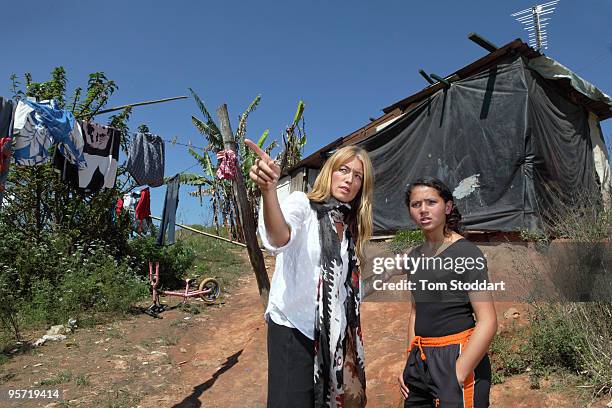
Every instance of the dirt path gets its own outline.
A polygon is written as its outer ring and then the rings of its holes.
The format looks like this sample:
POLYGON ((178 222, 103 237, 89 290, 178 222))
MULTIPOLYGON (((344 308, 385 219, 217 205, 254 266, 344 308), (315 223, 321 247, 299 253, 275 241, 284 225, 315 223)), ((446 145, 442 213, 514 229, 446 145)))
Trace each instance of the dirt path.
MULTIPOLYGON (((242 278, 238 288, 226 296, 224 304, 206 308, 202 313, 194 315, 175 309, 163 313, 163 319, 154 319, 146 315, 140 315, 111 325, 79 330, 66 341, 47 344, 32 352, 14 357, 11 361, 0 366, 0 390, 11 388, 59 388, 66 399, 62 405, 33 400, 5 406, 95 407, 264 407, 267 387, 266 325, 263 320, 255 279, 250 275, 242 278)), ((362 312, 366 351, 369 407, 402 407, 395 377, 404 368, 406 319, 401 318, 408 313, 408 304, 404 302, 364 302, 362 312)), ((520 408, 539 407, 578 407, 577 402, 552 389, 530 390, 527 376, 518 376, 492 388, 492 406, 520 408)), ((505 305, 500 305, 500 320, 504 309, 505 305)), ((274 261, 266 258, 268 264, 274 261)))

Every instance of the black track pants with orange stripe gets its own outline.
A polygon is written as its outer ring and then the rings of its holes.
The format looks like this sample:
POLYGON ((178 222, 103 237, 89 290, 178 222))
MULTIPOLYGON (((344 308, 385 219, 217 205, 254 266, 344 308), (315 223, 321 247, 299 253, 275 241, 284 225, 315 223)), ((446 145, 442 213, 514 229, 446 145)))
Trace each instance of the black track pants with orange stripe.
POLYGON ((480 408, 489 407, 489 395, 491 380, 491 368, 489 359, 486 355, 475 369, 474 373, 467 378, 462 389, 457 381, 455 367, 456 361, 461 352, 462 344, 451 344, 443 346, 429 347, 425 346, 421 348, 413 347, 409 355, 403 375, 404 381, 409 390, 409 394, 404 404, 404 408, 425 407, 454 408, 480 408), (421 351, 423 351, 426 359, 421 359, 421 351))

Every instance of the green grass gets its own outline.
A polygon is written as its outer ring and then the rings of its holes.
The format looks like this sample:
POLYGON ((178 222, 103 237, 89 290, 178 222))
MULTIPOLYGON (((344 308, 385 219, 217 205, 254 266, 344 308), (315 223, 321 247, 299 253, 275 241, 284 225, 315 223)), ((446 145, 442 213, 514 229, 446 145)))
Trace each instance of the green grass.
MULTIPOLYGON (((178 232, 178 239, 183 240, 185 244, 194 250, 196 254, 196 258, 193 265, 188 272, 190 276, 198 276, 200 281, 208 277, 214 277, 220 282, 222 289, 235 287, 237 284, 237 279, 247 274, 252 273, 251 267, 247 260, 239 255, 242 251, 246 254, 246 249, 242 247, 223 241, 188 231, 184 230, 178 232)), ((214 228, 205 228, 199 225, 195 225, 191 227, 210 233, 215 234, 214 228)))
POLYGON ((66 383, 71 381, 73 377, 72 373, 69 371, 65 371, 60 373, 55 377, 51 378, 40 381, 40 386, 51 386, 66 383))
POLYGON ((152 345, 151 341, 146 339, 140 342, 140 345, 146 349, 151 349, 152 345))
POLYGON ((172 346, 177 345, 179 341, 179 337, 175 334, 176 335, 165 335, 161 337, 158 341, 160 345, 165 346, 172 346))
POLYGON ((91 385, 91 384, 88 377, 90 376, 86 374, 81 374, 83 375, 79 375, 74 378, 75 382, 76 385, 80 387, 86 387, 91 385))
POLYGON ((392 251, 396 253, 401 253, 405 252, 409 249, 421 244, 424 242, 424 236, 422 231, 418 230, 399 230, 396 234, 391 242, 389 246, 392 251))
POLYGON ((131 408, 137 406, 142 397, 138 395, 132 393, 126 390, 121 389, 117 391, 110 391, 108 394, 108 398, 104 406, 104 407, 109 408, 131 408))

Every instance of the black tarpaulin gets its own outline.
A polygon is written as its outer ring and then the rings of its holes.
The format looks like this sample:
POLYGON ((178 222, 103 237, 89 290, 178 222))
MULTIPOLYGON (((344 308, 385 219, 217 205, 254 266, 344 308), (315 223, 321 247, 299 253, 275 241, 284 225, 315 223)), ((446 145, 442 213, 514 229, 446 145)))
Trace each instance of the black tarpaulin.
POLYGON ((521 57, 517 56, 475 76, 455 82, 449 88, 434 94, 400 119, 359 144, 369 151, 375 170, 374 213, 374 231, 379 234, 413 227, 404 204, 404 194, 407 184, 420 176, 435 176, 449 185, 454 194, 465 225, 468 229, 501 231, 538 230, 558 199, 569 200, 582 191, 594 191, 598 189, 589 132, 588 113, 582 108, 564 99, 555 88, 526 67, 521 57))

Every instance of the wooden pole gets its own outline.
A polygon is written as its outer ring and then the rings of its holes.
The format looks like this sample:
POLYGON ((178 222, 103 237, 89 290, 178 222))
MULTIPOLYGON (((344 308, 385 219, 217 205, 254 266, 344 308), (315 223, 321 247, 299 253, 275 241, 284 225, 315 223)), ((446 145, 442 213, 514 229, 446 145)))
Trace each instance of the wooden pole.
POLYGON ((468 35, 468 39, 469 39, 491 53, 492 52, 496 51, 499 47, 496 45, 492 43, 476 33, 473 32, 468 35))
POLYGON ((187 99, 187 96, 177 96, 179 97, 174 97, 142 102, 135 103, 121 106, 102 110, 94 114, 92 117, 102 114, 122 110, 128 107, 132 107, 139 106, 148 105, 166 102, 176 100, 183 99, 187 99))
MULTIPOLYGON (((201 231, 188 226, 177 223, 174 224, 184 229, 198 233, 209 237, 221 240, 243 247, 248 247, 245 244, 221 237, 217 235, 212 234, 201 231)), ((161 218, 151 215, 151 218, 162 221, 161 220, 161 218)))
MULTIPOLYGON (((237 167, 236 177, 232 184, 233 191, 237 199, 238 209, 251 264, 255 274, 258 286, 260 297, 264 307, 267 307, 270 285, 262 253, 258 245, 255 227, 255 221, 249 205, 247 194, 242 174, 239 163, 237 163, 237 167)), ((232 150, 237 153, 235 142, 230 123, 227 105, 223 104, 217 110, 217 115, 219 119, 220 129, 223 139, 225 150, 232 150)))

